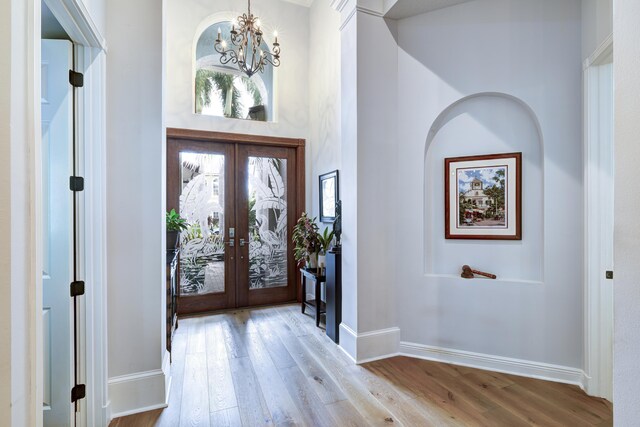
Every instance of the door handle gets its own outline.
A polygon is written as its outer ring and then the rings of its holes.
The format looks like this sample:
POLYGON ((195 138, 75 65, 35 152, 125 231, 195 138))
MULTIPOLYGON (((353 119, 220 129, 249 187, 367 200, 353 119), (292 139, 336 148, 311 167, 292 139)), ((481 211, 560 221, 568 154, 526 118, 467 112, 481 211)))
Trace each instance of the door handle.
POLYGON ((241 238, 239 240, 239 244, 241 247, 245 246, 245 239, 241 238))
POLYGON ((235 242, 234 239, 229 239, 229 242, 227 242, 230 247, 234 247, 235 246, 235 242))

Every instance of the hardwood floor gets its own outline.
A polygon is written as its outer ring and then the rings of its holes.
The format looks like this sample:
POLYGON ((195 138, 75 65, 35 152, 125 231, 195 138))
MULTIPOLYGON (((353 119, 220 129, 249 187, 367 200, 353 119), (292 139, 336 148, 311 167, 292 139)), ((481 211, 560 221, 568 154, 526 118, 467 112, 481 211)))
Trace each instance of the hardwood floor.
POLYGON ((206 317, 181 320, 173 345, 172 390, 168 408, 112 420, 111 427, 182 426, 391 426, 612 426, 612 407, 607 401, 589 397, 577 387, 445 364, 400 357, 396 357, 362 365, 354 365, 346 355, 316 327, 312 318, 301 314, 298 305, 230 312, 206 317))

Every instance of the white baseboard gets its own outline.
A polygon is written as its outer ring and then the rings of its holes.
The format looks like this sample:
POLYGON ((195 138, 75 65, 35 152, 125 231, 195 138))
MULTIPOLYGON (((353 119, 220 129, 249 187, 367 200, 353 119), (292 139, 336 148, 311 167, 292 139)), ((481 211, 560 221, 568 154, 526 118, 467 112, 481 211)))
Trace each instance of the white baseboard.
POLYGON ((475 368, 533 378, 577 385, 584 390, 586 382, 586 375, 581 369, 538 362, 477 353, 431 346, 407 342, 400 342, 400 355, 475 368))
POLYGON ((163 360, 162 369, 158 369, 110 378, 108 382, 109 387, 110 407, 110 418, 112 419, 133 414, 167 407, 171 382, 170 367, 167 351, 163 360))
POLYGON ((400 329, 396 327, 361 333, 357 333, 348 326, 341 322, 340 327, 340 346, 347 355, 358 364, 386 358, 398 355, 400 340, 400 329))
POLYGON ((356 361, 357 338, 357 334, 349 326, 342 322, 339 326, 339 346, 355 363, 356 361))
POLYGON ((110 423, 112 419, 111 414, 111 404, 108 400, 107 404, 102 406, 102 417, 100 426, 109 426, 110 423))

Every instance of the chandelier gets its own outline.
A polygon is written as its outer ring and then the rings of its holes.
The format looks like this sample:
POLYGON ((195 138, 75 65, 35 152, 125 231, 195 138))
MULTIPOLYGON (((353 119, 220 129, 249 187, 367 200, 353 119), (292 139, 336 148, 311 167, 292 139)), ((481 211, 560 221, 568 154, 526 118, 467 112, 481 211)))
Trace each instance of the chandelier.
POLYGON ((263 33, 260 27, 260 20, 251 13, 250 4, 251 0, 248 0, 248 12, 237 18, 237 23, 238 27, 236 30, 236 22, 232 23, 230 34, 231 46, 222 36, 221 30, 219 27, 214 46, 216 51, 220 54, 220 63, 225 64, 230 63, 237 64, 239 69, 249 77, 258 72, 263 72, 267 62, 277 68, 280 64, 280 47, 278 40, 277 33, 274 33, 274 40, 272 52, 261 48, 263 33))

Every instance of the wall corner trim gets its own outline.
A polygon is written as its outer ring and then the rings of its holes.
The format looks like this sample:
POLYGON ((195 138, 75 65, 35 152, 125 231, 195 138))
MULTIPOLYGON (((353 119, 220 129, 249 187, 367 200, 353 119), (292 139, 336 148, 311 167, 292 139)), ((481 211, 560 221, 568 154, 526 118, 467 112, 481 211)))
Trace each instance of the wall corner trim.
POLYGON ((613 51, 613 33, 609 34, 590 56, 584 60, 583 65, 583 70, 585 70, 599 61, 603 59, 603 57, 610 55, 613 51))
POLYGON ((338 12, 342 12, 345 8, 349 0, 331 0, 330 5, 330 7, 337 11, 338 12))
POLYGON ((355 363, 360 364, 396 356, 399 354, 400 337, 400 328, 394 327, 361 333, 357 333, 342 322, 340 326, 341 334, 340 347, 355 363))
POLYGON ((121 417, 138 413, 167 407, 168 403, 171 381, 170 368, 168 352, 165 352, 161 369, 157 369, 125 375, 110 378, 108 382, 110 405, 110 419, 121 417))
POLYGON ((400 342, 400 355, 404 356, 480 369, 485 370, 562 383, 576 385, 585 390, 588 378, 582 369, 539 362, 458 350, 407 342, 400 342))
POLYGON ((85 2, 77 0, 61 0, 59 1, 45 0, 44 1, 57 19, 70 34, 69 34, 74 42, 107 51, 107 43, 105 38, 101 33, 91 16, 86 7, 85 2))

